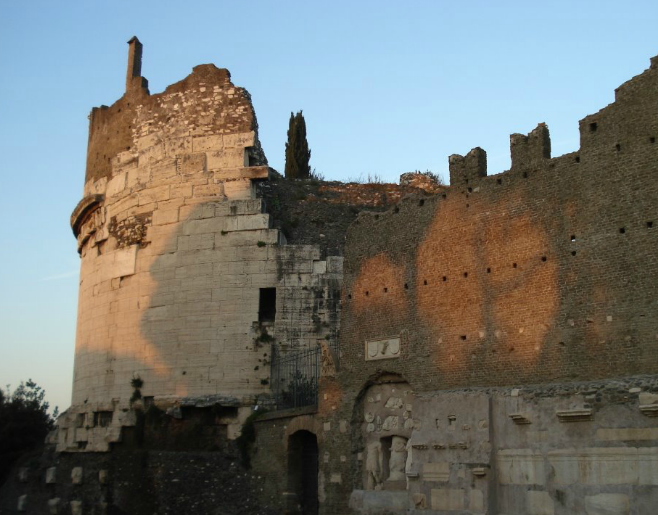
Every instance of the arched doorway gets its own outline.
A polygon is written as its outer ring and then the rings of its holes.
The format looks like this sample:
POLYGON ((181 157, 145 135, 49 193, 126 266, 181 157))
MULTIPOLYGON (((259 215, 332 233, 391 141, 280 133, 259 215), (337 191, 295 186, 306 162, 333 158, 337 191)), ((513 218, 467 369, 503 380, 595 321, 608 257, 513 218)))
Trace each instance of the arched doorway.
POLYGON ((288 442, 288 490, 296 495, 300 515, 318 515, 318 448, 316 435, 307 430, 300 430, 290 436, 288 442))

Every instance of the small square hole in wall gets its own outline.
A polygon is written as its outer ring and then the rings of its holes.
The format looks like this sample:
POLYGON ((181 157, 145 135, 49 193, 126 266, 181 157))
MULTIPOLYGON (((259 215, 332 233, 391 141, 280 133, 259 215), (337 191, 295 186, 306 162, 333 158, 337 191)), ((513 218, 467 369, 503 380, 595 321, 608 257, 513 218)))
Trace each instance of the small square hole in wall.
POLYGON ((425 285, 429 284, 428 283, 427 280, 424 280, 423 283, 425 285))
POLYGON ((528 172, 523 172, 523 178, 528 178, 528 172))
POLYGON ((420 199, 418 205, 422 207, 424 205, 425 201, 424 199, 420 199))
POLYGON ((624 227, 622 227, 619 229, 619 233, 621 234, 625 234, 626 231, 624 227))
POLYGON ((572 241, 570 242, 574 242, 576 241, 576 237, 575 235, 571 235, 570 240, 572 241))
POLYGON ((575 160, 576 163, 580 163, 580 158, 581 157, 577 156, 576 155, 575 160))
POLYGON ((491 273, 491 268, 487 268, 486 271, 487 273, 491 273))
POLYGON ((500 185, 502 184, 502 179, 500 178, 497 179, 497 184, 500 185))
POLYGON ((653 228, 653 221, 648 221, 646 224, 647 228, 653 228))
POLYGON ((447 282, 447 276, 443 276, 442 279, 443 282, 447 282))
POLYGON ((447 198, 447 194, 443 193, 445 194, 442 194, 442 198, 445 199, 447 198))
POLYGON ((365 291, 365 296, 369 296, 369 291, 365 291))
POLYGON ((464 278, 467 278, 468 276, 468 272, 464 272, 463 275, 464 278))
POLYGON ((547 261, 547 257, 546 256, 542 256, 541 260, 542 262, 546 262, 547 261))
POLYGON ((656 140, 656 138, 654 137, 650 137, 649 140, 651 144, 654 144, 656 140))
POLYGON ((621 145, 618 143, 615 145, 616 151, 620 151, 621 149, 621 145))
POLYGON ((576 256, 577 252, 576 251, 572 251, 571 254, 572 256, 576 256))
POLYGON ((467 336, 466 335, 462 335, 460 336, 461 340, 465 341, 467 338, 467 336))
POLYGON ((513 263, 512 266, 512 267, 516 269, 517 267, 517 263, 513 263))
POLYGON ((383 290, 385 294, 386 293, 388 292, 388 288, 385 287, 383 290))
POLYGON ((404 289, 407 290, 408 290, 409 286, 408 288, 408 283, 405 283, 404 285, 404 289))
POLYGON ((598 127, 597 123, 596 122, 592 122, 591 124, 590 122, 589 128, 590 132, 596 132, 598 127))

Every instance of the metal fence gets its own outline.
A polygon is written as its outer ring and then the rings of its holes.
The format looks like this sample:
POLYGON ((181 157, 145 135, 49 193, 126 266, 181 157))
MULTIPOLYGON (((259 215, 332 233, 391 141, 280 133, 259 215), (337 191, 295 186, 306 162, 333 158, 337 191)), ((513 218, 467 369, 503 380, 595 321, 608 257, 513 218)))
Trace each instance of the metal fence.
POLYGON ((321 360, 321 346, 311 349, 297 350, 288 352, 283 356, 277 346, 273 344, 272 351, 271 376, 271 386, 275 399, 277 409, 286 409, 313 405, 317 405, 318 388, 321 360))

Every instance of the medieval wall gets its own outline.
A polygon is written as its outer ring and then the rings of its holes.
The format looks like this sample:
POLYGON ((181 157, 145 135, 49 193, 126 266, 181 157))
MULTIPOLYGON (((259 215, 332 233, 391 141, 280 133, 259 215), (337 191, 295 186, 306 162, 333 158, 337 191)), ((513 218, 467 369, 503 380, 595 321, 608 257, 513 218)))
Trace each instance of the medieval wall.
MULTIPOLYGON (((658 503, 658 436, 656 425, 658 351, 658 291, 656 211, 658 204, 658 58, 653 58, 651 68, 617 89, 615 102, 580 122, 581 144, 579 151, 551 159, 548 129, 542 123, 528 135, 511 136, 512 165, 510 171, 487 177, 485 151, 476 148, 465 156, 450 156, 451 187, 430 198, 407 199, 385 213, 362 213, 351 226, 346 240, 340 344, 340 370, 323 380, 315 419, 320 458, 321 496, 320 513, 464 513, 552 515, 573 514, 648 514, 658 503)), ((286 420, 264 422, 257 450, 267 457, 273 430, 283 439, 298 419, 291 413, 286 420)), ((289 487, 286 480, 269 472, 281 490, 289 487)))

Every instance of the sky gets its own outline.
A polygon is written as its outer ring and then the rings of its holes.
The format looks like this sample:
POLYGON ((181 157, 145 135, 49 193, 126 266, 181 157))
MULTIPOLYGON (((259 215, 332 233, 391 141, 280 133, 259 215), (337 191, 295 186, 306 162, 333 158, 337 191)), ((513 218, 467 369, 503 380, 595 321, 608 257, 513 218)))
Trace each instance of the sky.
POLYGON ((447 180, 448 156, 478 146, 487 150, 489 175, 509 169, 509 134, 530 132, 541 121, 551 130, 553 157, 579 148, 578 120, 614 101, 614 89, 649 66, 649 58, 658 54, 658 1, 445 1, 333 0, 329 2, 272 0, 175 2, 166 0, 22 1, 0 0, 0 327, 0 389, 31 378, 46 389, 47 399, 62 410, 70 405, 76 318, 79 259, 68 218, 81 197, 84 180, 89 111, 95 106, 110 105, 124 93, 128 39, 137 34, 144 45, 143 73, 153 94, 186 77, 197 64, 212 63, 230 70, 233 82, 251 93, 259 124, 261 141, 271 166, 282 172, 289 113, 304 110, 313 168, 328 180, 353 180, 375 175, 388 182, 396 182, 402 172, 431 170, 447 180))

